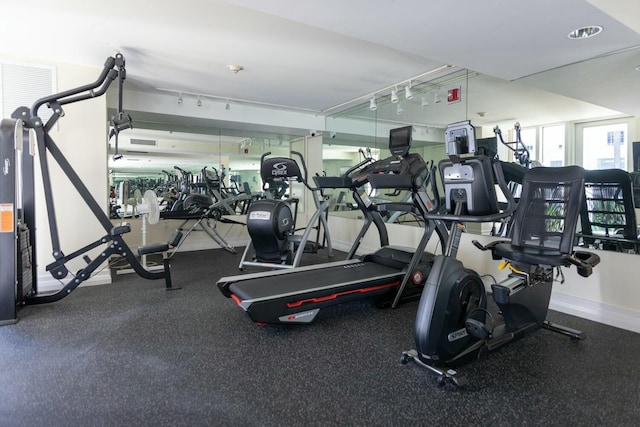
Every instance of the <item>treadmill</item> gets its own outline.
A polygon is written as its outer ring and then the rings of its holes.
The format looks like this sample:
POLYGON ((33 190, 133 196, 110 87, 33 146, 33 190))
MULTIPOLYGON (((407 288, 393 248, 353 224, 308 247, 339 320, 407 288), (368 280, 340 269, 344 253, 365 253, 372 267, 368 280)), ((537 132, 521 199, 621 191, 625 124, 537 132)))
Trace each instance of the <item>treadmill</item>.
POLYGON ((392 156, 378 161, 365 161, 350 169, 343 177, 313 177, 319 188, 348 188, 352 190, 356 203, 365 215, 365 222, 346 260, 282 270, 224 277, 217 282, 217 286, 225 296, 232 299, 258 324, 273 323, 309 323, 313 321, 321 309, 328 306, 364 298, 379 296, 391 296, 391 306, 395 307, 406 297, 418 298, 430 270, 433 254, 424 251, 435 230, 442 242, 446 241, 447 231, 443 224, 427 220, 427 214, 436 211, 438 198, 435 180, 435 169, 432 163, 429 167, 418 153, 410 153, 412 128, 408 126, 391 130, 389 144, 392 156), (416 249, 388 246, 387 230, 379 212, 398 210, 409 212, 425 217, 425 225, 422 237, 416 249), (398 202, 375 205, 359 191, 368 182, 372 188, 386 188, 410 190, 412 194, 412 202, 398 202), (380 233, 381 248, 375 252, 353 260, 357 248, 372 222, 380 233))

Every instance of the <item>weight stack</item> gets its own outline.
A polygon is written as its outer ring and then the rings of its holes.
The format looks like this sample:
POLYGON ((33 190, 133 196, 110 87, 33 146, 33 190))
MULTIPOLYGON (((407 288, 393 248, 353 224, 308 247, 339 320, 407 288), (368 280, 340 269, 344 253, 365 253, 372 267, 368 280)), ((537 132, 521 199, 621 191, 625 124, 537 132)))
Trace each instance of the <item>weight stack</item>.
POLYGON ((24 224, 18 224, 18 242, 17 265, 18 278, 16 298, 16 304, 21 305, 25 297, 32 295, 34 291, 33 286, 33 249, 30 243, 30 233, 28 227, 24 224))

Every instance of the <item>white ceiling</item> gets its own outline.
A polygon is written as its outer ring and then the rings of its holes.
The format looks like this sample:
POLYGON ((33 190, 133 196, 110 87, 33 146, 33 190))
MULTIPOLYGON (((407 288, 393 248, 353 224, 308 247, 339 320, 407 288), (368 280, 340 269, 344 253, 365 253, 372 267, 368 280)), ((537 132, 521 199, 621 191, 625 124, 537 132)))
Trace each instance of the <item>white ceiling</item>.
POLYGON ((639 0, 335 0, 183 0, 179 2, 163 0, 141 0, 109 3, 93 0, 33 0, 2 5, 3 23, 0 27, 0 55, 83 64, 98 67, 116 50, 125 54, 128 82, 152 92, 160 88, 287 106, 293 108, 324 111, 446 64, 478 71, 488 86, 478 92, 493 94, 492 105, 469 107, 487 112, 486 121, 515 118, 526 124, 522 117, 542 115, 564 121, 567 111, 575 111, 573 119, 619 113, 640 116, 640 104, 634 95, 640 92, 640 48, 640 4, 639 0), (568 32, 583 25, 602 25, 605 31, 594 39, 573 41, 566 38, 568 32), (496 86, 509 86, 511 91, 520 90, 527 94, 526 100, 516 91, 512 97, 496 96, 496 86), (226 69, 227 64, 242 64, 246 69, 235 75, 226 69), (547 90, 573 99, 554 96, 547 90))

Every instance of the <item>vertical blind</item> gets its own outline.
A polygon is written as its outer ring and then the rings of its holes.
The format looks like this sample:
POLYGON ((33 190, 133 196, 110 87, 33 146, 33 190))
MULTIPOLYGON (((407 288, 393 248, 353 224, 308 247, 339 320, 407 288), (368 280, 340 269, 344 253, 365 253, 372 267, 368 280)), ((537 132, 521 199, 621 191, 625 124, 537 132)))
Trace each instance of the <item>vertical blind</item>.
MULTIPOLYGON (((1 72, 0 77, 0 91, 1 101, 0 108, 1 118, 9 117, 18 107, 23 106, 30 107, 38 99, 53 94, 55 90, 54 75, 54 68, 22 65, 9 63, 0 63, 1 72)), ((45 106, 40 108, 39 115, 45 122, 49 119, 52 114, 51 110, 45 106)))

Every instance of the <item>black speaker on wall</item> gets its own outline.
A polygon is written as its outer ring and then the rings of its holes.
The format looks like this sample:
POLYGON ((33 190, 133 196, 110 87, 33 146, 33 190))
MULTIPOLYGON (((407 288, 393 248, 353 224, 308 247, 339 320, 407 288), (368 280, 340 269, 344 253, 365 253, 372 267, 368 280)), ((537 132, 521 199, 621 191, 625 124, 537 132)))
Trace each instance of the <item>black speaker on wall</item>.
POLYGON ((640 172, 640 141, 636 141, 632 143, 633 163, 633 171, 636 172, 640 172))

